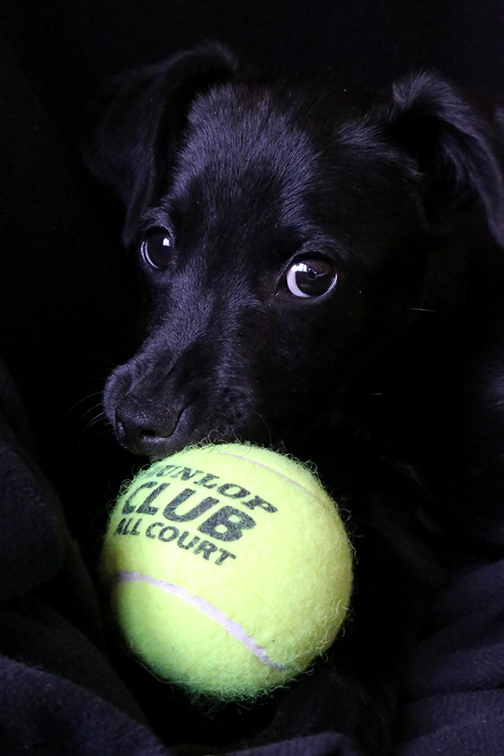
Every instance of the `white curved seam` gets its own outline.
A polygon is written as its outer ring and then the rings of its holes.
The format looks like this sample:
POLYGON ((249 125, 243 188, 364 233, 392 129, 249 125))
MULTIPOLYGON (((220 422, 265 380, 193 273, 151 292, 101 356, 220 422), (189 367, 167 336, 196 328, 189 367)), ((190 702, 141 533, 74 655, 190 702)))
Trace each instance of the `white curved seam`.
POLYGON ((145 575, 139 572, 132 572, 125 570, 120 570, 116 575, 116 581, 120 583, 143 582, 160 589, 185 601, 193 606, 199 611, 222 626, 228 634, 237 640, 252 653, 263 664, 279 672, 286 671, 289 667, 275 662, 266 654, 265 649, 258 644, 252 636, 248 635, 243 627, 205 599, 201 597, 191 595, 184 586, 179 585, 145 575))
POLYGON ((316 494, 312 491, 311 491, 302 484, 291 477, 273 467, 249 458, 245 455, 241 455, 232 453, 223 449, 219 449, 218 452, 223 455, 244 461, 246 461, 250 463, 274 473, 297 486, 314 498, 317 498, 316 494))

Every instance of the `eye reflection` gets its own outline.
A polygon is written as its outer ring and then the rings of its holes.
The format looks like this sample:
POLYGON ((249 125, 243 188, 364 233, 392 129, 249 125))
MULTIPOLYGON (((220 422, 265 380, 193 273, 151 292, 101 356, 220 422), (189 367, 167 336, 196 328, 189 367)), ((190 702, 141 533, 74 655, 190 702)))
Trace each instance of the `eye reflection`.
POLYGON ((287 272, 286 279, 286 285, 291 294, 300 298, 310 298, 319 297, 327 293, 334 285, 337 279, 337 274, 332 264, 326 260, 313 258, 315 259, 304 259, 297 262, 292 265, 287 272))
POLYGON ((169 234, 165 231, 157 231, 150 234, 141 244, 141 254, 146 263, 155 269, 162 270, 166 269, 169 265, 173 247, 173 243, 169 234))

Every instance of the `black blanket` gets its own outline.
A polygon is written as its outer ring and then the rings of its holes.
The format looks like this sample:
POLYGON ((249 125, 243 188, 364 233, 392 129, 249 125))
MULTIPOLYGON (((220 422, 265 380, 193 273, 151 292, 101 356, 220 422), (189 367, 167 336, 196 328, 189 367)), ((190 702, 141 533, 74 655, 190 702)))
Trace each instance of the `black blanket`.
MULTIPOLYGON (((79 160, 78 143, 86 101, 101 77, 141 63, 154 61, 205 37, 217 37, 258 60, 295 70, 331 67, 380 86, 413 67, 435 66, 455 80, 493 96, 503 94, 504 34, 500 1, 477 7, 469 2, 329 2, 299 3, 155 2, 80 0, 7 0, 0 9, 0 214, 0 422, 0 754, 150 755, 192 751, 184 742, 194 737, 209 752, 226 740, 226 713, 217 714, 210 725, 168 695, 159 714, 155 700, 137 695, 142 673, 119 674, 107 641, 94 573, 109 502, 134 463, 116 444, 100 419, 99 392, 109 368, 128 355, 135 310, 135 279, 119 247, 120 214, 116 205, 91 182, 79 160)), ((411 658, 401 706, 397 756, 488 756, 504 753, 504 563, 468 564, 461 560, 450 569, 447 585, 434 610, 432 624, 411 658)), ((358 756, 342 734, 331 732, 241 752, 255 756, 358 756)), ((321 706, 330 706, 322 691, 316 691, 321 706)))

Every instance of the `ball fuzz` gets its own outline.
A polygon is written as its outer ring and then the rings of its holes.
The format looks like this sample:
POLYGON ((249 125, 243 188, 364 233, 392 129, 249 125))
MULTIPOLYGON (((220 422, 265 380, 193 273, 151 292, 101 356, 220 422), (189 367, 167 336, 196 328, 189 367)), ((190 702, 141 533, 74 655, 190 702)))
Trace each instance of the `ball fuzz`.
POLYGON ((334 642, 347 612, 352 588, 352 551, 335 504, 308 470, 286 457, 267 450, 244 445, 230 444, 186 449, 144 470, 126 487, 112 512, 104 542, 102 571, 110 587, 112 611, 133 654, 162 679, 183 685, 192 692, 226 700, 253 698, 291 680, 334 642))

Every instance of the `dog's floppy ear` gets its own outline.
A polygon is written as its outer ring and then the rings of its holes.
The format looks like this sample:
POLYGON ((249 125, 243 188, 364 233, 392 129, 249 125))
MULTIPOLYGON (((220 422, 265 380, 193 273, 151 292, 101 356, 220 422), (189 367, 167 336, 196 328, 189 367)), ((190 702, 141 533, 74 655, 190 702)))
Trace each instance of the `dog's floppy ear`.
POLYGON ((114 191, 126 206, 126 219, 124 235, 127 244, 131 241, 132 228, 145 208, 155 196, 162 176, 173 160, 191 102, 196 95, 205 91, 214 84, 225 81, 232 77, 237 67, 235 59, 227 49, 216 43, 207 43, 189 51, 181 53, 158 65, 147 67, 116 78, 107 86, 93 104, 90 120, 89 135, 84 144, 84 156, 89 168, 96 178, 114 191))
POLYGON ((504 132, 498 118, 486 120, 482 113, 468 104, 455 88, 434 74, 423 73, 400 80, 394 85, 392 104, 385 109, 386 128, 396 143, 400 143, 415 159, 421 177, 423 197, 427 216, 434 226, 440 230, 449 225, 454 213, 467 203, 476 200, 483 206, 491 232, 500 244, 504 246, 504 182, 501 162, 504 132))

